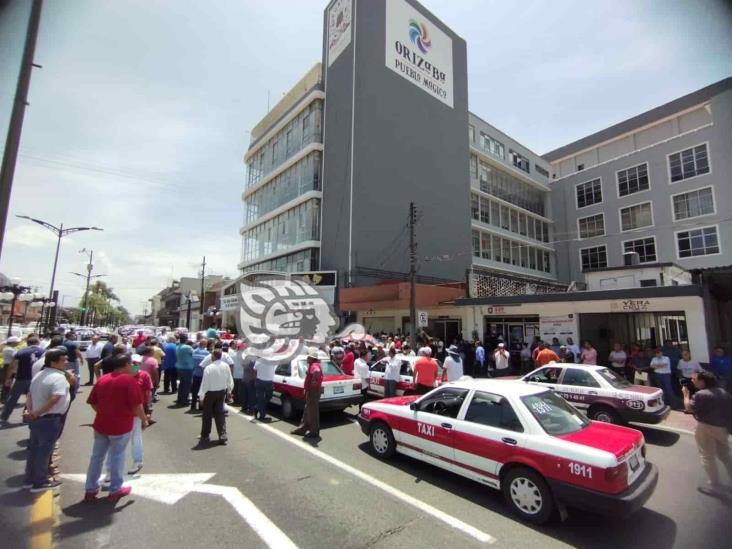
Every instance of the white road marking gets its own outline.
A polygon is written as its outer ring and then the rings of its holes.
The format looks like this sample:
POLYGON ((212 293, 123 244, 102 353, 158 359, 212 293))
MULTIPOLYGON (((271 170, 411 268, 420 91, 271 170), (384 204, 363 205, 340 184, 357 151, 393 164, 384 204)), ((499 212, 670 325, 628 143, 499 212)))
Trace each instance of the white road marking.
MULTIPOLYGON (((246 497, 237 487, 205 484, 216 473, 197 473, 195 474, 156 474, 142 475, 138 478, 134 478, 125 483, 134 488, 132 494, 170 505, 175 504, 187 494, 193 492, 222 496, 257 534, 267 546, 273 549, 297 549, 296 545, 246 497)), ((63 474, 62 478, 83 483, 86 479, 86 474, 63 474)))
MULTIPOLYGON (((376 478, 316 449, 304 442, 269 425, 258 422, 254 422, 259 428, 263 429, 336 467, 389 494, 394 498, 410 505, 419 511, 427 514, 441 521, 450 527, 460 531, 482 543, 494 543, 498 540, 492 536, 470 525, 449 514, 442 511, 416 498, 381 481, 376 478)), ((248 417, 241 416, 236 409, 228 407, 232 414, 244 420, 250 421, 248 417)))

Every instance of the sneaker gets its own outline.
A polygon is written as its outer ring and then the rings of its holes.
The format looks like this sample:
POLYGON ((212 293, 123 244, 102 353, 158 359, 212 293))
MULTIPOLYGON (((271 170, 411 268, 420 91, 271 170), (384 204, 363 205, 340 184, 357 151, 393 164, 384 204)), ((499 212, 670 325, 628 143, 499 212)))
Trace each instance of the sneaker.
POLYGON ((83 502, 89 503, 95 501, 97 498, 98 491, 92 491, 90 492, 85 492, 83 502))
POLYGON ((32 493, 36 493, 43 492, 49 490, 58 488, 62 483, 57 481, 51 481, 40 484, 33 484, 29 491, 32 493))
POLYGON ((108 495, 107 500, 116 503, 122 498, 129 495, 133 489, 129 486, 123 486, 118 490, 108 495))
POLYGON ((134 463, 132 468, 127 471, 128 476, 129 475, 134 475, 138 474, 143 467, 143 463, 141 462, 136 462, 138 463, 134 463))
POLYGON ((303 436, 306 434, 306 431, 307 430, 298 428, 291 431, 290 430, 290 434, 294 435, 303 436))
POLYGON ((227 436, 223 435, 225 436, 220 437, 218 442, 219 442, 220 445, 227 445, 228 440, 227 436))

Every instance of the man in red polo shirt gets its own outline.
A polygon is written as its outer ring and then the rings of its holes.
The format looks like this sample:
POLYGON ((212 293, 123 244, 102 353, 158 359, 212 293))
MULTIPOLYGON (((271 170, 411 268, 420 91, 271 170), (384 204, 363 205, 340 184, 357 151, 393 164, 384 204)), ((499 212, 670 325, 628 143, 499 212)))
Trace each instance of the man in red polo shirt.
POLYGON ((137 380, 131 375, 132 363, 129 355, 121 354, 113 358, 113 372, 102 376, 94 386, 87 401, 97 413, 93 424, 94 434, 94 442, 87 475, 84 500, 88 502, 95 500, 100 488, 99 481, 105 458, 108 451, 111 480, 108 499, 114 503, 131 492, 130 486, 122 486, 124 473, 125 451, 133 429, 133 418, 139 417, 143 430, 148 424, 143 405, 143 395, 137 380))

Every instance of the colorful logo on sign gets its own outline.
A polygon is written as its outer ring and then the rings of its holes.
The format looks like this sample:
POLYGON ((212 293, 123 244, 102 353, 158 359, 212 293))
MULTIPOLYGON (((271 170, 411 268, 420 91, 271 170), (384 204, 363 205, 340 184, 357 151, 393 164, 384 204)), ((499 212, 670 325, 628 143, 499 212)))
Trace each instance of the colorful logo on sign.
POLYGON ((409 26, 409 33, 411 41, 416 44, 423 54, 426 54, 431 48, 431 41, 426 26, 417 22, 415 19, 410 19, 409 26))

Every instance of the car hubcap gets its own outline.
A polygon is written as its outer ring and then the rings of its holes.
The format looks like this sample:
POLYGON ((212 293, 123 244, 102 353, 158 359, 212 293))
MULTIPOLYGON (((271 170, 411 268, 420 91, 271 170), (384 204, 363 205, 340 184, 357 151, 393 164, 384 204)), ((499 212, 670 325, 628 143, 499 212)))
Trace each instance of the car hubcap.
POLYGON ((291 413, 291 405, 290 401, 287 399, 283 401, 282 407, 283 415, 288 417, 291 413))
POLYGON ((605 412, 601 412, 597 414, 596 415, 596 420, 602 422, 613 423, 613 417, 609 414, 605 412))
POLYGON ((530 480, 524 477, 520 477, 513 480, 510 486, 510 492, 513 503, 524 513, 532 515, 536 514, 542 509, 542 496, 537 486, 530 480))
POLYGON ((372 441, 373 447, 380 455, 386 452, 388 448, 388 437, 383 429, 376 429, 373 434, 372 441))

